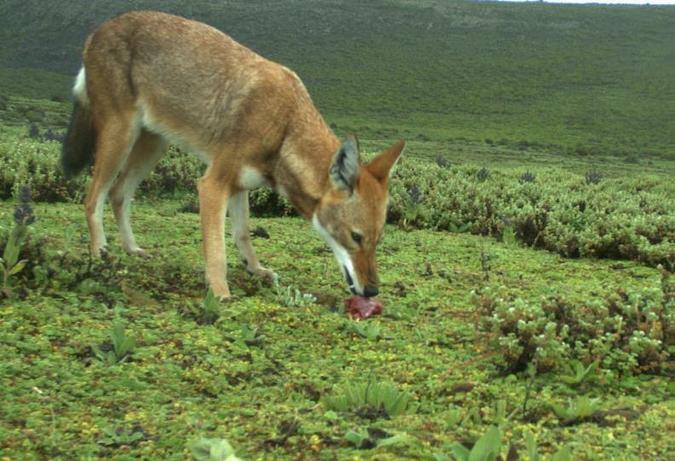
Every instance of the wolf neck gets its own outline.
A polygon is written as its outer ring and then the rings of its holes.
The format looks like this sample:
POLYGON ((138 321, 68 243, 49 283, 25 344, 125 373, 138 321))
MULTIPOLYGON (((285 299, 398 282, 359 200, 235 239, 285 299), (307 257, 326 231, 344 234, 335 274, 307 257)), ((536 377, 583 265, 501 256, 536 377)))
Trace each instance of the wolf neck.
POLYGON ((330 188, 329 171, 332 160, 340 145, 340 141, 326 124, 317 111, 311 117, 305 118, 291 127, 281 150, 277 181, 277 188, 287 196, 297 210, 307 219, 311 219, 321 198, 330 188))

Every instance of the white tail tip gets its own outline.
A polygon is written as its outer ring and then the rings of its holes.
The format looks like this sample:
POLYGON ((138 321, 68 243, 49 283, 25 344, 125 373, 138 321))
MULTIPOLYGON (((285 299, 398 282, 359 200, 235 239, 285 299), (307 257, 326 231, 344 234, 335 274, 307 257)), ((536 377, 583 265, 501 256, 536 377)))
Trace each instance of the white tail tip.
POLYGON ((82 67, 77 75, 73 89, 73 94, 77 100, 78 100, 83 104, 88 104, 88 99, 86 87, 86 75, 84 67, 82 67))

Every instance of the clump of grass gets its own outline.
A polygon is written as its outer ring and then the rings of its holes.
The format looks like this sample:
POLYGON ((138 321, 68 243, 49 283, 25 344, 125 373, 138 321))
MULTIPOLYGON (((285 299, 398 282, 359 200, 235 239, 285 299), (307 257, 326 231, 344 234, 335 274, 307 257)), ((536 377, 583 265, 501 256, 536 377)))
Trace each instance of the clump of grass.
POLYGON ((127 335, 123 322, 120 318, 116 318, 113 322, 109 335, 110 342, 106 345, 98 346, 93 348, 95 354, 100 360, 109 365, 113 365, 130 360, 132 355, 136 348, 136 339, 127 335))
POLYGON ((480 168, 476 173, 476 178, 477 180, 482 182, 486 180, 490 177, 490 170, 485 167, 480 168))
POLYGON ((598 412, 601 410, 601 401, 597 398, 593 399, 586 396, 581 396, 573 400, 570 400, 566 406, 555 404, 552 405, 552 409, 563 425, 568 425, 580 423, 593 417, 598 412))
POLYGON ((445 157, 440 155, 436 157, 435 161, 438 166, 445 169, 450 169, 451 165, 451 162, 445 157))
POLYGON ((332 395, 324 398, 323 403, 328 409, 343 412, 352 412, 360 416, 373 419, 379 417, 394 417, 414 410, 413 397, 409 392, 399 390, 391 383, 374 383, 370 381, 365 383, 348 384, 336 389, 332 395))
POLYGON ((458 443, 451 447, 453 455, 457 461, 471 461, 475 460, 492 461, 496 460, 502 450, 502 434, 499 428, 492 426, 479 438, 471 449, 469 449, 458 443))
POLYGON ((422 195, 420 189, 417 184, 414 184, 407 189, 409 190, 407 190, 410 202, 414 205, 419 205, 422 201, 422 195))
POLYGON ((103 435, 96 442, 102 445, 110 447, 133 446, 146 439, 146 436, 143 430, 139 427, 123 427, 107 426, 102 429, 103 435))
MULTIPOLYGON (((503 436, 502 429, 496 426, 492 426, 480 437, 470 449, 459 443, 455 443, 451 448, 452 455, 456 461, 495 461, 505 459, 509 460, 521 458, 514 444, 504 445, 502 441, 503 436)), ((534 437, 531 433, 527 433, 526 438, 526 448, 530 461, 543 461, 536 441, 534 437)), ((564 446, 551 456, 550 461, 568 461, 572 460, 569 446, 564 446)), ((435 453, 433 456, 434 461, 451 461, 450 457, 443 453, 435 453)))
POLYGON ((381 336, 382 330, 380 326, 375 323, 371 322, 352 322, 349 327, 349 330, 354 333, 361 337, 369 340, 374 341, 378 340, 381 336))
POLYGON ((315 296, 307 293, 303 293, 298 289, 292 286, 283 286, 277 281, 275 281, 273 286, 276 300, 280 305, 287 307, 306 307, 315 303, 317 300, 315 296))
POLYGON ((519 178, 519 182, 522 184, 529 183, 534 183, 536 180, 536 175, 530 171, 526 171, 521 174, 519 178))
POLYGON ((60 143, 64 141, 65 136, 63 133, 55 132, 50 128, 48 128, 42 135, 42 139, 47 142, 58 142, 60 143))
POLYGON ((200 302, 188 301, 178 309, 179 313, 185 317, 193 320, 200 325, 212 325, 221 317, 221 306, 219 301, 212 291, 209 289, 204 299, 200 302))
POLYGON ((590 365, 586 366, 581 362, 577 360, 573 360, 567 367, 569 372, 565 375, 561 375, 560 379, 566 384, 573 387, 578 387, 593 380, 599 361, 593 361, 590 365))
POLYGON ((27 136, 31 139, 40 139, 40 131, 38 125, 35 123, 31 123, 29 127, 27 136))
POLYGON ((601 182, 604 177, 602 173, 597 170, 593 169, 594 170, 589 170, 585 175, 585 180, 586 184, 597 184, 601 182))

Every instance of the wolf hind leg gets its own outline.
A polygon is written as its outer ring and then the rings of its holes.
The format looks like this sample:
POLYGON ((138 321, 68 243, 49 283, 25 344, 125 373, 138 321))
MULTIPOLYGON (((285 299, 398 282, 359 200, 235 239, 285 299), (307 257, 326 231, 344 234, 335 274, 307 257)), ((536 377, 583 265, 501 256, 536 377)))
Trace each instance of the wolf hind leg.
POLYGON ((114 184, 110 193, 110 199, 121 237, 122 246, 126 253, 147 256, 147 253, 137 243, 131 227, 130 214, 131 203, 135 191, 142 181, 156 165, 167 150, 167 142, 159 135, 142 130, 122 170, 114 184))
POLYGON ((122 169, 138 136, 138 130, 134 125, 132 118, 116 117, 102 123, 96 146, 95 160, 92 174, 92 178, 85 201, 85 210, 90 236, 90 248, 93 255, 98 256, 105 247, 107 243, 103 225, 103 210, 106 198, 117 176, 122 169))

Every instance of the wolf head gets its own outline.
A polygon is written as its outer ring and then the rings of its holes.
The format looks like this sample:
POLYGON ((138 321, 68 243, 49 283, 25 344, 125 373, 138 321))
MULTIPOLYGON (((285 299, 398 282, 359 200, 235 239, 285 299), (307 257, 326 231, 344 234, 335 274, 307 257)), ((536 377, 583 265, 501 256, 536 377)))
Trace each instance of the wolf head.
POLYGON ((378 295, 379 285, 375 253, 377 245, 382 237, 386 216, 388 197, 388 180, 391 171, 403 150, 405 143, 400 141, 381 153, 367 164, 361 162, 358 143, 355 138, 349 137, 340 147, 333 158, 329 173, 331 186, 321 199, 313 217, 313 224, 325 241, 332 249, 352 293, 369 297, 378 295))

